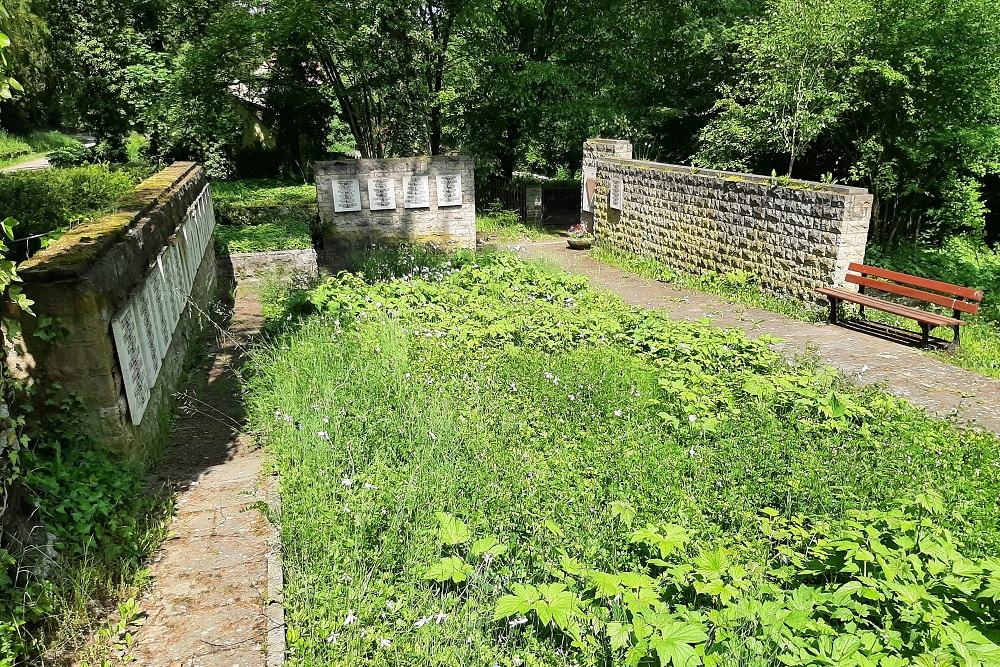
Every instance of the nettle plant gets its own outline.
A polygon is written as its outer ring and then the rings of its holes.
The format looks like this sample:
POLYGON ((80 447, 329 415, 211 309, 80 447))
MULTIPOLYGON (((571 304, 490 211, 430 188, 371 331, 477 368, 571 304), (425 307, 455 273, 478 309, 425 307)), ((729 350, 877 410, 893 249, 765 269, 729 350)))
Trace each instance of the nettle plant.
POLYGON ((445 554, 436 562, 427 567, 423 577, 445 587, 459 585, 469 580, 478 567, 485 569, 491 565, 494 559, 506 553, 509 548, 492 536, 484 536, 469 543, 472 539, 471 531, 465 523, 453 515, 445 512, 437 512, 436 516, 439 525, 438 538, 445 554))
MULTIPOLYGON (((692 541, 686 529, 674 524, 648 525, 632 532, 629 541, 637 547, 647 569, 636 572, 604 572, 588 568, 566 555, 555 570, 559 581, 540 585, 518 584, 496 602, 495 618, 530 631, 564 635, 586 665, 614 664, 688 667, 737 663, 876 667, 964 665, 970 667, 1000 664, 1000 560, 974 560, 963 556, 956 538, 936 521, 943 513, 941 498, 929 492, 910 499, 889 511, 857 511, 839 523, 812 522, 800 516, 782 517, 773 509, 764 510, 759 526, 766 557, 749 561, 740 557, 751 550, 704 546, 694 551, 686 548, 692 541)), ((615 510, 623 524, 631 523, 633 512, 615 510)))

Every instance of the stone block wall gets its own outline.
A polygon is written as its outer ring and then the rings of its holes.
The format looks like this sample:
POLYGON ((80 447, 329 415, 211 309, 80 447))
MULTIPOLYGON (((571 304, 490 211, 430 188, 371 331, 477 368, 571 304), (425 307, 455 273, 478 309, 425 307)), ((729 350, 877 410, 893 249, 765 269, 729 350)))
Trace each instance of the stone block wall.
POLYGON ((476 243, 474 162, 471 158, 459 156, 431 156, 410 158, 341 160, 315 163, 317 201, 325 248, 334 249, 377 241, 428 243, 450 248, 474 248, 476 243), (335 211, 333 184, 339 179, 358 179, 361 209, 357 211, 335 211), (395 207, 384 210, 372 210, 367 183, 373 179, 390 179, 394 185, 395 207), (404 177, 425 175, 428 179, 428 199, 426 207, 408 208, 404 205, 404 177), (437 175, 461 175, 461 206, 439 206, 436 183, 437 175))
POLYGON ((581 194, 581 221, 591 233, 594 229, 594 198, 598 184, 597 175, 597 167, 601 160, 613 158, 632 159, 632 144, 626 140, 592 139, 585 142, 583 150, 581 194))
POLYGON ((178 296, 179 317, 169 341, 164 342, 162 362, 140 422, 134 425, 125 391, 125 381, 111 324, 159 266, 157 261, 169 246, 178 243, 179 227, 196 209, 203 217, 212 213, 209 185, 203 169, 194 163, 177 162, 145 181, 121 201, 119 211, 80 226, 21 265, 19 272, 37 317, 13 313, 20 321, 22 333, 7 363, 15 375, 44 388, 59 383, 61 394, 78 397, 84 410, 74 416, 80 417, 86 430, 100 445, 137 458, 148 456, 166 437, 174 407, 174 397, 193 346, 202 339, 210 323, 208 315, 217 292, 216 258, 210 237, 198 257, 191 253, 186 268, 191 293, 178 296), (56 336, 48 341, 34 335, 44 318, 52 318, 48 330, 56 336))
MULTIPOLYGON (((653 257, 673 268, 696 276, 708 272, 745 271, 763 290, 809 303, 819 301, 814 289, 830 285, 842 286, 850 262, 863 262, 873 197, 863 188, 798 181, 780 181, 769 177, 716 171, 612 157, 597 158, 594 203, 594 230, 598 243, 643 256, 653 257), (612 185, 622 185, 621 210, 612 208, 609 195, 612 185)), ((600 140, 592 142, 591 154, 606 144, 600 140)))

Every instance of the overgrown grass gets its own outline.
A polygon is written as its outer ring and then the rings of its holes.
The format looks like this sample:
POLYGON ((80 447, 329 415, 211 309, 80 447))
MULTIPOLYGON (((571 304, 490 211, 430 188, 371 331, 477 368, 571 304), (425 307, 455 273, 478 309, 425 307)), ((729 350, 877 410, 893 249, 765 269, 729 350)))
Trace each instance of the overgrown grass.
POLYGON ((590 252, 591 256, 600 261, 646 278, 715 294, 748 306, 776 312, 801 321, 819 321, 822 317, 821 310, 806 308, 799 302, 766 293, 754 284, 752 276, 740 271, 724 273, 710 272, 696 276, 673 270, 665 264, 651 257, 644 257, 598 244, 590 252))
POLYGON ((285 181, 270 179, 259 180, 213 181, 212 186, 213 197, 216 204, 256 207, 290 206, 316 203, 316 189, 313 183, 292 183, 285 181))
POLYGON ((271 222, 248 225, 218 225, 215 229, 214 235, 216 251, 223 254, 305 249, 312 248, 311 228, 307 221, 296 215, 276 215, 271 222))
POLYGON ((522 222, 518 213, 513 211, 496 210, 476 216, 477 234, 486 240, 498 240, 502 242, 525 240, 537 241, 542 240, 555 240, 563 237, 557 230, 546 227, 540 223, 528 223, 522 222))
MULTIPOLYGON (((414 266, 417 254, 387 258, 378 269, 331 278, 294 304, 307 315, 251 360, 247 399, 251 426, 267 447, 268 465, 280 474, 287 637, 293 665, 493 665, 668 664, 670 656, 644 642, 630 595, 640 595, 659 615, 656 633, 682 631, 694 662, 765 664, 820 634, 853 642, 852 623, 807 607, 782 644, 760 634, 760 624, 787 612, 794 585, 768 557, 777 536, 760 526, 761 511, 775 507, 774 516, 840 521, 857 509, 889 508, 902 494, 940 493, 948 510, 938 518, 965 540, 968 554, 991 554, 1000 546, 999 459, 994 436, 960 430, 878 390, 847 387, 830 370, 806 364, 790 366, 763 341, 703 324, 672 322, 660 313, 628 308, 618 298, 591 289, 585 279, 502 255, 457 254, 414 266), (690 589, 676 582, 700 575, 718 571, 718 586, 690 589), (739 599, 750 626, 732 622, 732 600, 739 599), (544 596, 521 608, 529 584, 544 587, 544 596), (765 579, 788 593, 762 592, 765 579), (726 638, 733 626, 743 635, 726 638)), ((802 536, 812 535, 812 524, 798 523, 802 536)), ((916 648, 914 634, 901 642, 916 648)))

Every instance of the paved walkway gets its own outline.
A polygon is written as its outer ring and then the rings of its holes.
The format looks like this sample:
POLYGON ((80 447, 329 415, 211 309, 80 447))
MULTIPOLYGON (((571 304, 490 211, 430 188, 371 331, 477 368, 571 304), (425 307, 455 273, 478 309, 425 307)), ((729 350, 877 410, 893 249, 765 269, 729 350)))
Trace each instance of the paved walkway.
POLYGON ((135 633, 136 643, 129 656, 139 665, 182 667, 256 667, 265 665, 265 639, 274 622, 268 623, 268 553, 277 543, 273 529, 256 506, 268 499, 260 477, 260 453, 239 430, 245 420, 234 365, 239 363, 241 344, 258 331, 262 322, 259 302, 253 294, 242 289, 237 293, 236 310, 227 337, 212 353, 208 363, 196 369, 181 402, 182 407, 160 477, 176 490, 177 513, 170 527, 171 534, 151 560, 152 586, 139 603, 147 620, 135 633))
POLYGON ((38 170, 45 169, 51 166, 47 156, 40 156, 29 160, 11 165, 0 169, 0 173, 10 173, 20 171, 38 170))
POLYGON ((742 329, 752 336, 769 334, 784 341, 778 347, 792 354, 813 352, 848 376, 864 384, 882 383, 893 393, 942 416, 954 416, 1000 434, 1000 380, 992 379, 948 364, 907 345, 843 327, 797 321, 772 312, 735 303, 714 295, 644 279, 596 261, 585 252, 568 250, 564 240, 552 242, 528 243, 516 246, 523 256, 546 259, 568 270, 589 276, 594 284, 617 293, 629 304, 642 307, 666 309, 674 318, 689 320, 710 317, 719 326, 742 329))

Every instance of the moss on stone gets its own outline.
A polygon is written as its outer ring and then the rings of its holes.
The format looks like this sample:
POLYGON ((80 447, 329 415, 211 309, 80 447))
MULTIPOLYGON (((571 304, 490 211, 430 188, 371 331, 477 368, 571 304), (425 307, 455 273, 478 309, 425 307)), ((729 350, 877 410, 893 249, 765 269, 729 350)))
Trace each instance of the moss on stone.
POLYGON ((181 179, 189 173, 195 165, 189 162, 176 162, 140 183, 136 188, 120 199, 114 212, 87 222, 68 232, 55 242, 20 265, 19 270, 22 274, 29 274, 33 271, 58 271, 75 270, 79 272, 95 261, 106 248, 122 238, 131 226, 141 217, 144 212, 181 179))

